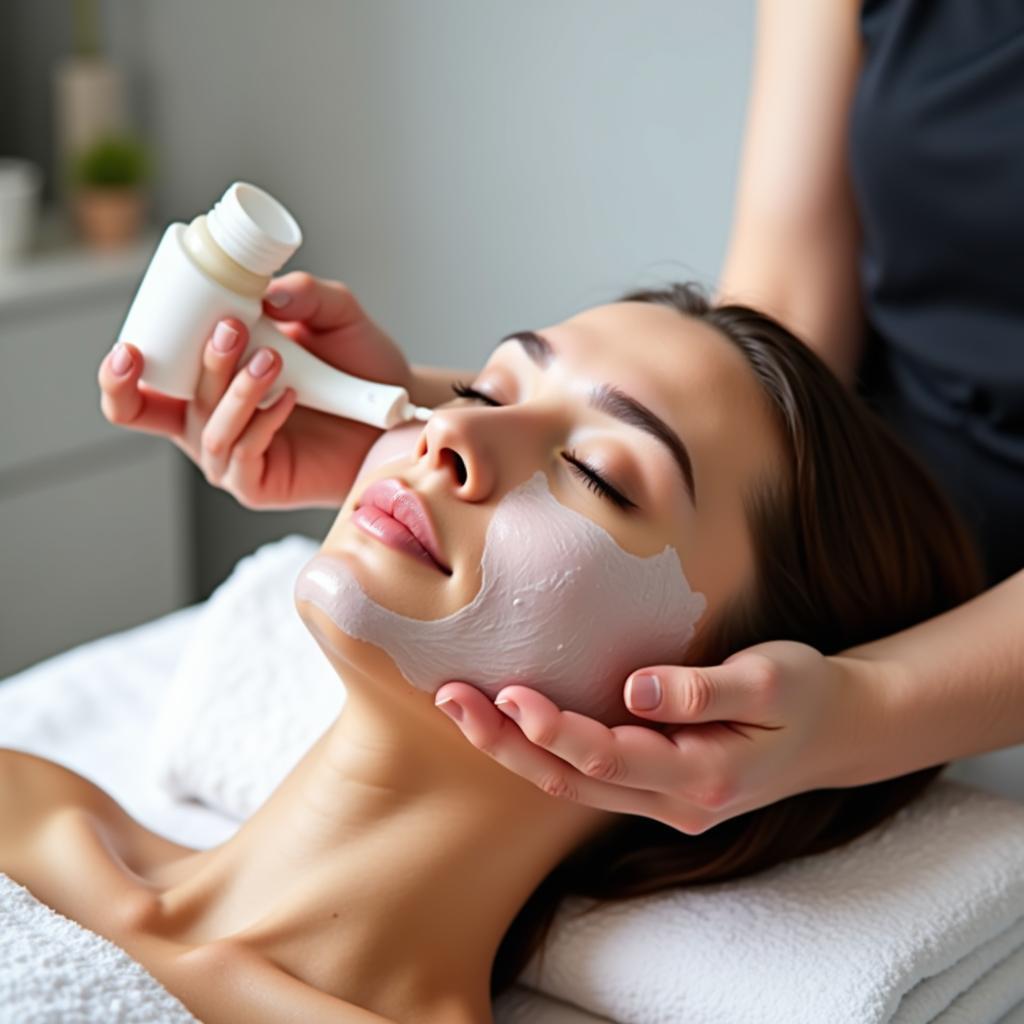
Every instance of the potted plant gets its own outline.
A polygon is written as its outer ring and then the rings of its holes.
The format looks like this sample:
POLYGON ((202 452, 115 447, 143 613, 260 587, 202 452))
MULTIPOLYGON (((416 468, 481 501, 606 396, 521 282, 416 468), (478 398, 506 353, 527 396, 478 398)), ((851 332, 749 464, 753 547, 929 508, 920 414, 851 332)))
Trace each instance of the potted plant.
POLYGON ((146 148, 138 139, 127 135, 110 135, 98 140, 84 149, 73 164, 73 204, 76 220, 88 244, 105 248, 122 246, 138 237, 143 223, 146 204, 145 185, 149 178, 150 162, 146 148))

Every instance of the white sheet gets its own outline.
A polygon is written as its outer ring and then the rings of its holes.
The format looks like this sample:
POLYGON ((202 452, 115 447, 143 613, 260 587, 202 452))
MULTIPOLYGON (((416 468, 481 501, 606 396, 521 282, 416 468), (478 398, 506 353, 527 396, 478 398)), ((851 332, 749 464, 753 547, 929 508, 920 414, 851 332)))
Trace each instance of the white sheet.
POLYGON ((196 803, 175 801, 140 770, 164 688, 193 627, 201 606, 185 608, 141 626, 88 643, 34 665, 0 683, 0 746, 23 750, 49 758, 78 772, 108 792, 140 823, 173 841, 204 848, 223 840, 237 829, 238 821, 196 803))

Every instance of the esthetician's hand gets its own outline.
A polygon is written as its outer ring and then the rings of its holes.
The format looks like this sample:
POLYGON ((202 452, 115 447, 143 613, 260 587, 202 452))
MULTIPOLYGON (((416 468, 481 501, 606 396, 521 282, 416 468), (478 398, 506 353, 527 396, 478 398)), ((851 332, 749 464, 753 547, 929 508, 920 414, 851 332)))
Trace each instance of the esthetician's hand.
MULTIPOLYGON (((98 373, 103 414, 114 424, 168 437, 198 465, 209 482, 226 490, 247 508, 338 507, 343 501, 365 455, 380 431, 370 426, 295 405, 295 391, 289 387, 269 409, 257 410, 257 405, 272 388, 281 368, 280 356, 271 349, 260 350, 240 369, 237 363, 249 340, 245 326, 234 319, 220 322, 203 349, 203 367, 196 396, 190 403, 156 392, 139 383, 144 355, 132 344, 117 345, 104 359, 98 373)), ((263 301, 264 312, 279 323, 280 330, 329 364, 360 377, 414 389, 411 368, 393 340, 368 317, 351 291, 339 281, 322 280, 299 270, 271 281, 263 301)))
POLYGON ((453 718, 473 745, 550 794, 601 809, 650 817, 694 836, 739 814, 809 789, 860 784, 868 780, 871 738, 882 735, 883 703, 872 695, 885 692, 879 663, 852 657, 826 657, 805 644, 774 640, 748 648, 709 668, 654 666, 632 673, 623 690, 627 709, 656 727, 625 725, 609 727, 585 715, 561 710, 541 693, 523 685, 507 685, 492 701, 481 691, 466 682, 448 682, 437 691, 434 702, 453 718), (643 686, 642 676, 656 676, 658 689, 643 686))

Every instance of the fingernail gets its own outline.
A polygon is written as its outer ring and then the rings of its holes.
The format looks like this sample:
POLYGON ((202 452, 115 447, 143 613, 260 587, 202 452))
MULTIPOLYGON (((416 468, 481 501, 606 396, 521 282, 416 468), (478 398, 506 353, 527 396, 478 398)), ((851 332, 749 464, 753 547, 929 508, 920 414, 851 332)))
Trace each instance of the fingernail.
POLYGON ((503 698, 495 701, 495 706, 501 709, 507 715, 515 721, 520 721, 521 710, 516 703, 508 699, 503 698))
POLYGON ((661 700, 661 684, 657 675, 640 673, 629 678, 627 689, 627 702, 630 707, 636 710, 651 710, 657 707, 661 700))
POLYGON ((122 343, 118 343, 115 347, 111 361, 111 368, 116 375, 121 376, 126 375, 131 369, 133 364, 131 355, 127 349, 122 343))
POLYGON ((212 338, 212 342, 214 349, 221 353, 228 353, 233 349, 239 337, 239 333, 235 328, 224 322, 219 322, 216 327, 212 338))
POLYGON ((272 350, 265 348, 261 348, 257 352, 248 363, 248 369, 251 375, 258 378, 266 374, 273 365, 274 359, 272 350))
POLYGON ((288 305, 291 301, 291 295, 284 291, 270 291, 265 297, 267 303, 276 309, 281 309, 288 305))
POLYGON ((435 705, 456 721, 461 721, 463 717, 463 709, 453 698, 448 698, 435 705))

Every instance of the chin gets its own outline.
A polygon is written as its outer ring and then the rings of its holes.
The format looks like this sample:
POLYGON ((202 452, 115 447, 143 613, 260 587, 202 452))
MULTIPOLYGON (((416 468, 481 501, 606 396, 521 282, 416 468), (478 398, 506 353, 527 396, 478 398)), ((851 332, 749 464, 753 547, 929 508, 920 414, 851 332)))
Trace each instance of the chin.
POLYGON ((350 636, 337 627, 326 613, 309 601, 296 600, 296 608, 301 619, 339 676, 347 690, 359 686, 364 682, 378 692, 385 688, 400 692, 418 693, 401 674, 394 662, 380 647, 350 636))
POLYGON ((473 599, 480 587, 480 573, 459 573, 454 576, 444 575, 426 563, 390 547, 366 533, 351 521, 352 509, 347 506, 342 509, 319 549, 319 554, 341 560, 367 597, 384 608, 409 619, 427 621, 443 618, 458 611, 473 599))

